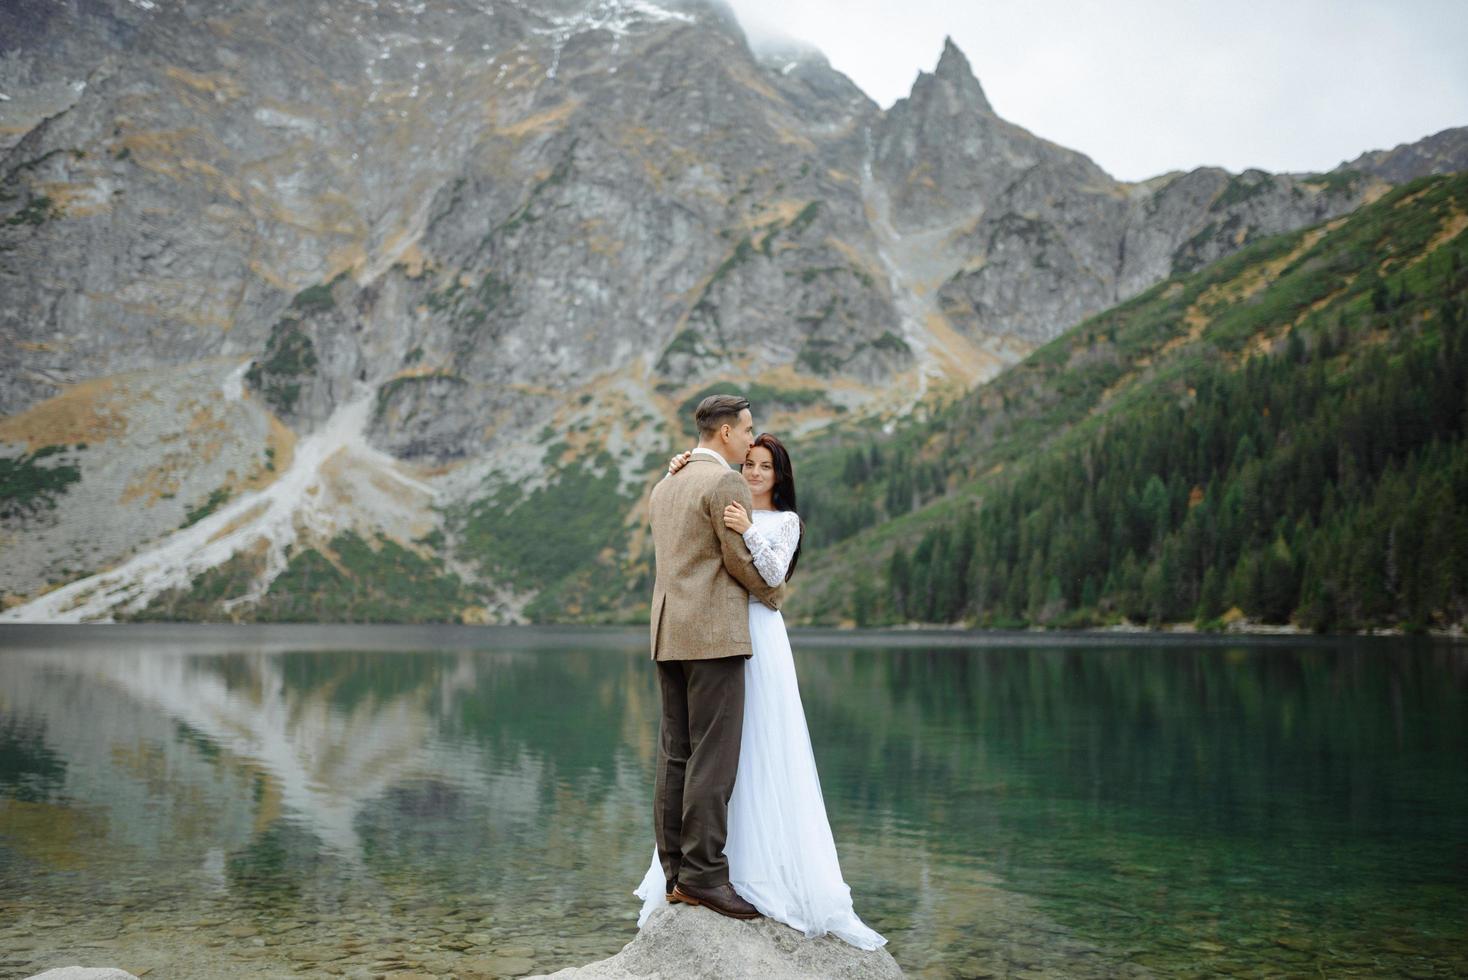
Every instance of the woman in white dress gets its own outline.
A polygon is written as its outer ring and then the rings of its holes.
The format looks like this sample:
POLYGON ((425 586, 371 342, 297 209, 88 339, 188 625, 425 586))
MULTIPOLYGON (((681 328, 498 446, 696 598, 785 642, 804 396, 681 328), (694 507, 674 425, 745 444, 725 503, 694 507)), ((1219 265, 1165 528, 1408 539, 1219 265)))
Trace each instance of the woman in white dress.
MULTIPOLYGON (((862 949, 876 949, 887 940, 864 924, 854 912, 849 888, 844 882, 826 812, 797 683, 791 649, 781 613, 751 599, 748 609, 753 655, 745 661, 745 704, 739 764, 729 808, 726 850, 734 890, 764 914, 813 937, 830 933, 862 949)), ((778 439, 767 433, 755 439, 742 470, 753 496, 754 514, 733 503, 725 512, 725 525, 742 533, 761 576, 772 586, 791 577, 798 558, 802 525, 795 508, 795 487, 789 455, 778 439)), ((654 848, 652 863, 635 895, 643 899, 639 929, 654 909, 671 900, 665 889, 664 872, 654 848)), ((668 469, 674 473, 689 459, 687 452, 673 458, 668 469)))

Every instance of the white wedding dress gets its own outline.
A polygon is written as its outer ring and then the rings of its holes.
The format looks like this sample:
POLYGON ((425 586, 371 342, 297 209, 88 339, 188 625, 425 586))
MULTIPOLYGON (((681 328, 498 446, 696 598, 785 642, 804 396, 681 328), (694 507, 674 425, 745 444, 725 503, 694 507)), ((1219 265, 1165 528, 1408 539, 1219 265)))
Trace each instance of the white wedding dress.
MULTIPOLYGON (((745 703, 739 764, 729 808, 726 850, 733 888, 763 914, 814 937, 830 933, 857 947, 874 950, 887 940, 864 924, 854 912, 849 888, 843 880, 819 782, 790 647, 781 613, 751 598, 748 609, 753 656, 745 662, 745 703)), ((782 581, 800 538, 800 524, 795 512, 756 510, 752 515, 753 525, 744 536, 761 576, 771 586, 782 581)), ((654 846, 651 866, 635 894, 643 900, 639 929, 654 909, 666 904, 664 873, 654 846)))

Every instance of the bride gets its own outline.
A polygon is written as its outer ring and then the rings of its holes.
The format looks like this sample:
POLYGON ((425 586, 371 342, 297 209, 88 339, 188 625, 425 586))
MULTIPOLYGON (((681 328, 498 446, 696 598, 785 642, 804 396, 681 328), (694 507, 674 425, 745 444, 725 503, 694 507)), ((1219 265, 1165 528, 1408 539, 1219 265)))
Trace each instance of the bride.
MULTIPOLYGON (((854 912, 849 888, 843 880, 823 800, 782 613, 753 600, 748 605, 753 655, 745 661, 745 704, 739 763, 728 811, 728 834, 725 849, 734 890, 764 914, 814 937, 830 933, 857 947, 874 950, 887 940, 864 924, 854 912)), ((799 557, 802 523, 797 514, 793 471, 788 453, 779 440, 766 432, 755 439, 741 471, 753 496, 753 515, 734 502, 724 512, 724 524, 742 534, 762 578, 772 586, 790 578, 799 557)), ((674 900, 665 890, 664 872, 654 847, 653 861, 635 895, 643 899, 638 928, 658 906, 674 900)), ((676 472, 689 460, 689 452, 672 458, 668 472, 676 472)))

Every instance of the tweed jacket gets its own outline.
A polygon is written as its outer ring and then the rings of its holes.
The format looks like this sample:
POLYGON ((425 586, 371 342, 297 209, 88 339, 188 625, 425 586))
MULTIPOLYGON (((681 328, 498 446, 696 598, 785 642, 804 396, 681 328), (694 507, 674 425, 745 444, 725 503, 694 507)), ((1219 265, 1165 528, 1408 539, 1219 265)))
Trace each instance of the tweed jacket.
POLYGON ((728 503, 739 502, 752 513, 752 497, 746 483, 734 469, 696 453, 681 470, 662 479, 652 490, 649 508, 656 567, 650 626, 651 655, 653 660, 699 660, 752 655, 747 608, 751 595, 776 610, 784 599, 784 585, 771 587, 764 582, 741 535, 724 526, 723 513, 728 503))

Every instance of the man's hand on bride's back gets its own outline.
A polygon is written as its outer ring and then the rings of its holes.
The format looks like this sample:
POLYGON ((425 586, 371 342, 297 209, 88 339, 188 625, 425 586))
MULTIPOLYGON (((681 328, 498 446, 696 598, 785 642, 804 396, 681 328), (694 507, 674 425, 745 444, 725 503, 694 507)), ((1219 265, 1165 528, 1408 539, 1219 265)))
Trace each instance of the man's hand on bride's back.
POLYGON ((685 465, 691 457, 692 450, 676 454, 670 459, 668 466, 668 471, 669 475, 676 473, 685 465))

